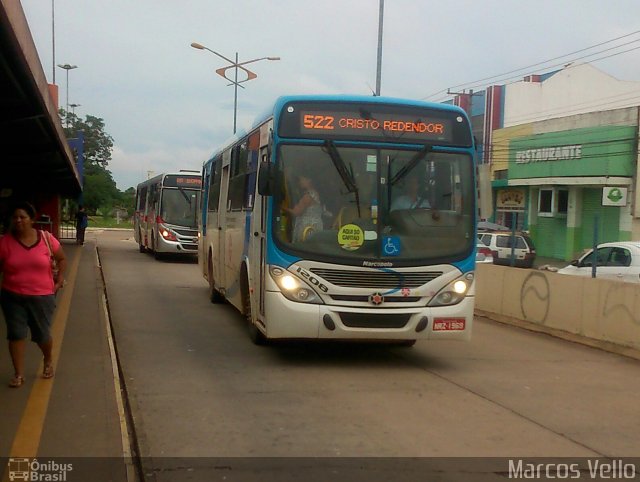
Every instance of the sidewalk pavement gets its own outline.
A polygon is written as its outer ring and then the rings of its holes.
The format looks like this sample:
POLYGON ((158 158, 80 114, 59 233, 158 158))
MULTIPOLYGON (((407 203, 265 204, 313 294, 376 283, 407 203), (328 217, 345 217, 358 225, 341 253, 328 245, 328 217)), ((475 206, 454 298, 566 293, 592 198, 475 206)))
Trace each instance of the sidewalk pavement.
MULTIPOLYGON (((8 382, 14 373, 6 344, 0 346, 0 403, 3 415, 0 419, 0 472, 3 481, 8 479, 6 457, 38 458, 39 463, 60 458, 85 458, 83 463, 90 466, 91 478, 86 480, 127 481, 127 469, 122 455, 129 450, 127 434, 122 435, 123 412, 119 400, 120 395, 116 379, 117 367, 112 361, 109 326, 103 300, 104 289, 96 253, 96 241, 89 238, 83 247, 63 240, 63 246, 68 262, 66 285, 57 295, 57 306, 53 324, 55 377, 49 380, 41 379, 42 365, 41 353, 36 345, 29 341, 25 355, 25 384, 19 388, 8 388, 8 382)), ((68 481, 82 480, 77 469, 66 477, 68 481)), ((6 339, 6 325, 2 319, 3 333, 6 339)))

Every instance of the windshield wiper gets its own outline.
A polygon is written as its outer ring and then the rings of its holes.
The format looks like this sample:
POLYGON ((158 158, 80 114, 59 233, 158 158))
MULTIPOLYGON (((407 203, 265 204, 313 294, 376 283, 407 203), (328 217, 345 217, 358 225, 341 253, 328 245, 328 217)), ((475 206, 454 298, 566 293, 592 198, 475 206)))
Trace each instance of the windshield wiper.
POLYGON ((179 187, 178 189, 179 191, 188 203, 190 207, 191 205, 191 200, 190 198, 183 189, 179 187))
POLYGON ((332 161, 336 170, 340 176, 348 192, 355 194, 358 216, 361 217, 359 198, 359 191, 352 174, 347 168, 344 161, 340 155, 333 141, 327 140, 324 144, 323 150, 328 154, 332 161))
MULTIPOLYGON (((419 162, 424 159, 427 154, 432 151, 432 146, 425 146, 422 150, 416 153, 390 180, 390 185, 393 186, 400 180, 408 174, 412 169, 416 167, 419 162)), ((389 164, 390 169, 391 164, 389 164)))

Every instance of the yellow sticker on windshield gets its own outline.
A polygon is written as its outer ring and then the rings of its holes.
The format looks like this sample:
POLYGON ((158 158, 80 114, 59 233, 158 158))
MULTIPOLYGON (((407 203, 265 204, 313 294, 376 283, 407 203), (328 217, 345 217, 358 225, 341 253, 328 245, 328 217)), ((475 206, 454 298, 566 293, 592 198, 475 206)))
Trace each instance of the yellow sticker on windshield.
POLYGON ((338 242, 340 246, 344 249, 349 251, 353 251, 359 249, 362 245, 364 241, 364 233, 362 229, 358 226, 354 224, 347 224, 340 228, 338 232, 338 242))

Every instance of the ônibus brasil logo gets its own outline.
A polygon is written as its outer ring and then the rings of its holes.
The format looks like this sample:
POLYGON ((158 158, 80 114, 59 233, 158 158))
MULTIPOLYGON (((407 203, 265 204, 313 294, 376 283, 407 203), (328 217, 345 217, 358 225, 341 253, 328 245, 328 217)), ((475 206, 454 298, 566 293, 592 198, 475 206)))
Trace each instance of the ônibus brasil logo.
POLYGON ((8 475, 11 482, 19 480, 26 481, 53 482, 63 482, 67 481, 67 474, 73 470, 72 464, 68 463, 60 463, 53 461, 41 462, 36 459, 24 458, 9 458, 8 463, 8 475))

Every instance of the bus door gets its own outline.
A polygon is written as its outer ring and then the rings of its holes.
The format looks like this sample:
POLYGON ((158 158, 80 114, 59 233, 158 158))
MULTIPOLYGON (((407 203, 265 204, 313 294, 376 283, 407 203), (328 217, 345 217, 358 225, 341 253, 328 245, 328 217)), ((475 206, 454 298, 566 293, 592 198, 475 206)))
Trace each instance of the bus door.
MULTIPOLYGON (((249 272, 251 286, 248 287, 253 289, 253 298, 252 313, 257 314, 260 320, 264 314, 264 287, 266 247, 267 199, 257 194, 257 181, 256 184, 253 210, 251 221, 249 247, 250 273, 249 272)), ((268 162, 267 147, 260 149, 259 162, 268 162)))
POLYGON ((226 289, 226 284, 225 267, 227 262, 225 249, 226 247, 225 234, 227 223, 227 210, 229 205, 228 194, 228 189, 230 170, 230 157, 231 151, 229 150, 223 154, 220 194, 220 198, 218 216, 218 246, 217 253, 214 254, 215 258, 214 267, 214 276, 216 284, 219 288, 226 289))
POLYGON ((198 221, 198 229, 200 235, 198 239, 198 263, 202 273, 206 273, 206 261, 207 231, 207 225, 209 206, 210 182, 210 177, 212 174, 210 166, 208 171, 203 170, 202 186, 201 193, 199 211, 200 209, 200 215, 198 221))
POLYGON ((146 227, 148 248, 155 251, 157 241, 156 236, 158 235, 157 228, 157 216, 159 212, 158 210, 160 202, 161 193, 160 184, 154 184, 150 186, 149 193, 149 201, 148 201, 146 217, 147 223, 146 227))
POLYGON ((154 189, 153 185, 148 185, 146 192, 146 198, 144 207, 143 216, 142 231, 144 235, 144 244, 146 248, 150 249, 152 248, 151 241, 151 233, 150 229, 152 225, 151 221, 151 217, 153 213, 153 198, 154 189))

